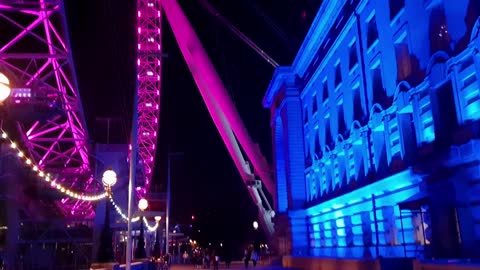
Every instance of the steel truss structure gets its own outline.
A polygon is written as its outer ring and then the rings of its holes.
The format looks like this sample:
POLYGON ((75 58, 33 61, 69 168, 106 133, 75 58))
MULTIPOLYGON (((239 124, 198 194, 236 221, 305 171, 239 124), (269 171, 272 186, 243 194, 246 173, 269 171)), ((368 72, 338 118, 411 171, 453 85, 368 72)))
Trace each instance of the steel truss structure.
POLYGON ((160 107, 161 73, 161 18, 160 5, 158 1, 144 0, 138 0, 137 5, 137 35, 138 39, 137 50, 138 111, 138 129, 137 142, 139 168, 144 173, 137 177, 136 189, 139 196, 143 197, 148 189, 151 180, 155 158, 160 107))
MULTIPOLYGON (((44 93, 47 108, 59 105, 55 113, 51 113, 42 119, 18 122, 18 127, 29 155, 40 168, 57 176, 62 185, 78 192, 90 192, 98 188, 93 179, 87 144, 88 136, 80 97, 77 85, 67 31, 64 8, 62 0, 7 0, 0 3, 0 29, 9 29, 0 36, 0 70, 9 76, 14 87, 29 91, 28 93, 44 93)), ((260 219, 270 234, 274 231, 272 220, 274 212, 263 192, 263 184, 273 198, 275 191, 270 169, 259 148, 252 140, 223 84, 194 31, 177 2, 173 0, 138 0, 137 20, 138 42, 137 55, 138 105, 138 131, 137 135, 138 162, 143 173, 136 183, 137 194, 142 198, 146 193, 151 181, 155 157, 160 107, 161 57, 161 8, 165 12, 180 48, 215 124, 242 178, 249 189, 251 197, 260 210, 260 219), (246 154, 248 161, 243 156, 242 149, 246 154)), ((92 217, 95 212, 90 202, 65 197, 58 204, 67 216, 92 217)), ((22 101, 23 93, 12 103, 31 102, 30 95, 22 101)))
MULTIPOLYGON (((65 17, 63 2, 58 0, 10 0, 0 2, 0 28, 2 32, 0 36, 0 67, 5 74, 10 77, 13 87, 30 90, 33 96, 41 93, 46 98, 44 106, 53 110, 42 119, 21 120, 17 125, 23 138, 24 147, 28 150, 28 154, 39 167, 55 176, 62 185, 78 192, 90 192, 94 187, 91 166, 88 154, 87 143, 88 136, 80 97, 77 86, 65 17)), ((91 203, 70 198, 64 198, 57 203, 67 216, 91 217, 95 214, 91 203)), ((31 100, 21 100, 21 95, 11 105, 24 102, 28 104, 31 100)))
POLYGON ((233 102, 194 30, 177 1, 173 0, 159 0, 184 58, 215 125, 248 190, 252 199, 259 210, 259 219, 266 232, 271 236, 274 232, 273 218, 275 213, 263 191, 263 185, 275 199, 275 185, 271 177, 271 170, 259 147, 251 138, 233 102), (244 157, 242 150, 244 151, 247 158, 244 157))

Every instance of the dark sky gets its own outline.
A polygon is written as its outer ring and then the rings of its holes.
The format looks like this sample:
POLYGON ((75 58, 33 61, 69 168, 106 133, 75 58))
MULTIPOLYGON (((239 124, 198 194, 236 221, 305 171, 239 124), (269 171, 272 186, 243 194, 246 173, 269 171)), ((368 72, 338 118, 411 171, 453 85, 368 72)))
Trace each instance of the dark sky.
MULTIPOLYGON (((163 21, 163 50, 169 57, 163 60, 161 113, 158 148, 154 181, 162 190, 166 179, 166 158, 168 150, 184 152, 184 157, 174 160, 172 169, 173 222, 191 222, 191 214, 196 216, 195 226, 202 228, 202 236, 210 241, 239 241, 246 238, 256 216, 256 210, 210 117, 173 37, 168 22, 163 21)), ((105 124, 97 121, 96 117, 111 117, 120 121, 111 122, 110 143, 126 143, 131 127, 132 96, 135 86, 135 51, 136 45, 135 18, 135 1, 117 0, 66 0, 67 15, 78 80, 90 135, 97 142, 106 143, 105 124)), ((197 0, 179 0, 182 6, 230 93, 253 139, 258 142, 265 156, 271 163, 271 142, 268 110, 262 108, 261 102, 274 70, 269 64, 199 5, 197 0)), ((319 0, 210 0, 211 4, 279 63, 285 65, 290 64, 319 5, 319 0)))

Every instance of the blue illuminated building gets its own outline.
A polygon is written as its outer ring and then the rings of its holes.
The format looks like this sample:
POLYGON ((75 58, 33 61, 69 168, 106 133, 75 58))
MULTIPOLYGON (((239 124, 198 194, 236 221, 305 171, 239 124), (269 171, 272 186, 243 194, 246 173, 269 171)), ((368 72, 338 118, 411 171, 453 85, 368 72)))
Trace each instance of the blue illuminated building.
POLYGON ((367 257, 480 258, 480 18, 480 0, 324 0, 291 67, 277 67, 264 99, 264 107, 271 109, 271 125, 274 144, 275 172, 277 186, 276 225, 281 253, 297 256, 363 258, 367 257))

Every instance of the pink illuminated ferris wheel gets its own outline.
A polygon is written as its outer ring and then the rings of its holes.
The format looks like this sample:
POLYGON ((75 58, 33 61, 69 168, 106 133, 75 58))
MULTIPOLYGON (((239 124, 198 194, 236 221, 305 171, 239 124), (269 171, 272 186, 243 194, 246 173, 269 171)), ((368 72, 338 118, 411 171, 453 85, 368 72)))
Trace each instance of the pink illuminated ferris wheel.
MULTIPOLYGON (((27 116, 16 124, 28 155, 39 168, 44 169, 58 177, 55 181, 68 188, 86 192, 93 191, 97 188, 93 179, 87 144, 88 135, 74 71, 68 36, 65 30, 65 19, 62 1, 52 1, 38 0, 36 1, 1 1, 0 6, 0 27, 2 31, 0 38, 0 69, 9 77, 13 87, 8 110, 10 118, 15 116, 15 109, 25 112, 27 116)), ((65 215, 88 217, 95 214, 91 202, 70 198, 65 198, 58 201, 58 205, 65 215)))
MULTIPOLYGON (((12 82, 13 88, 8 110, 13 109, 23 113, 21 117, 13 119, 20 138, 27 151, 26 155, 41 169, 57 177, 55 182, 70 190, 85 194, 93 194, 102 189, 93 178, 92 157, 89 153, 88 136, 80 94, 78 90, 70 46, 63 3, 61 0, 11 0, 0 2, 0 28, 4 29, 0 36, 0 71, 8 76, 12 82)), ((137 195, 144 196, 150 184, 154 163, 157 137, 160 97, 160 54, 161 50, 160 13, 159 7, 151 1, 138 1, 138 75, 138 132, 137 136, 138 164, 141 172, 137 179, 137 195)), ((91 217, 95 214, 91 201, 67 197, 56 202, 65 215, 80 217, 91 217)))
MULTIPOLYGON (((27 163, 32 164, 47 183, 69 196, 55 202, 66 216, 91 217, 95 214, 91 201, 103 199, 108 195, 97 193, 103 188, 93 179, 92 157, 89 153, 88 136, 80 95, 78 91, 66 25, 65 14, 62 0, 0 0, 0 72, 8 76, 13 87, 9 109, 21 108, 31 113, 15 122, 22 143, 28 154, 27 163), (55 179, 44 176, 44 172, 55 175, 55 179)), ((138 151, 138 165, 136 181, 136 190, 139 197, 144 197, 150 185, 154 166, 159 123, 161 76, 161 13, 165 14, 181 52, 211 117, 252 199, 259 209, 260 221, 270 234, 274 232, 273 222, 274 212, 264 190, 275 198, 275 186, 271 176, 271 170, 258 145, 252 140, 221 79, 191 25, 176 0, 137 0, 137 98, 137 140, 132 143, 138 151)), ((231 30, 275 67, 277 64, 247 38, 230 25, 231 30)), ((217 17, 217 13, 208 8, 217 17)))
POLYGON ((137 177, 136 189, 138 195, 143 197, 147 191, 150 185, 155 158, 160 107, 161 79, 161 16, 160 5, 158 1, 139 0, 137 3, 137 35, 138 39, 137 50, 137 70, 138 92, 138 131, 137 138, 138 162, 143 173, 137 177))

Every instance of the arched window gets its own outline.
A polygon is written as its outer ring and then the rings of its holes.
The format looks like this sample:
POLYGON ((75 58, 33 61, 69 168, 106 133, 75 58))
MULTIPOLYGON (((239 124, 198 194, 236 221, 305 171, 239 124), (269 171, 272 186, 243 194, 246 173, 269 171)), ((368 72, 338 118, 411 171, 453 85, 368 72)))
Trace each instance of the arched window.
POLYGON ((314 115, 318 110, 318 106, 316 94, 315 93, 312 97, 312 115, 314 115))

